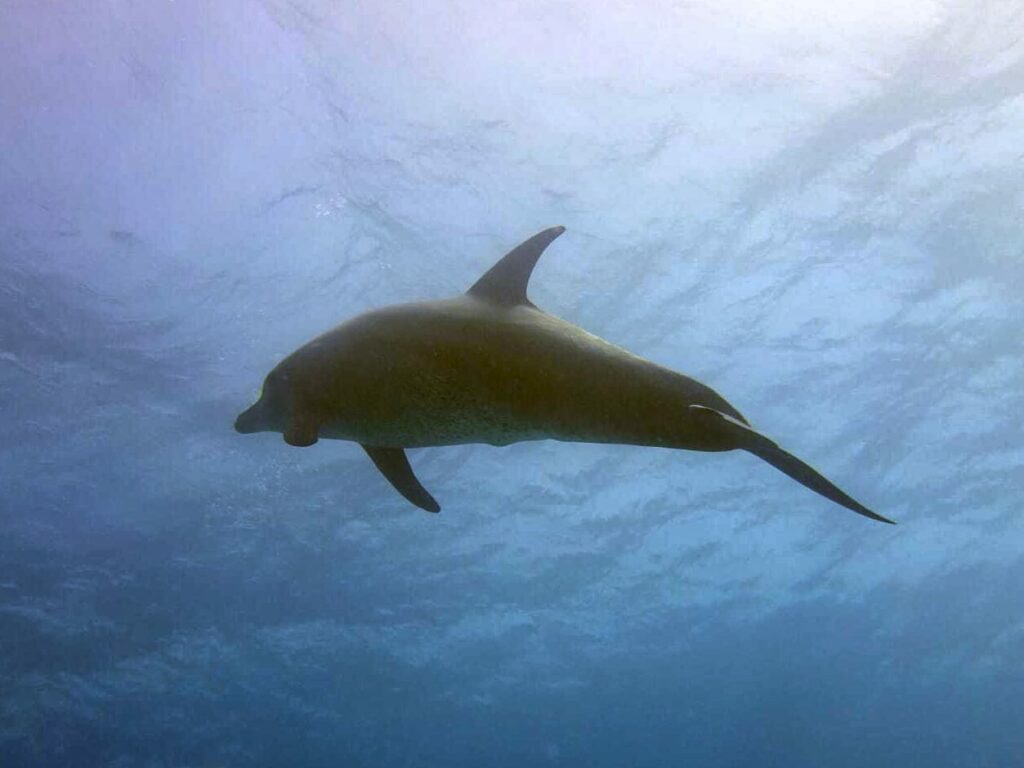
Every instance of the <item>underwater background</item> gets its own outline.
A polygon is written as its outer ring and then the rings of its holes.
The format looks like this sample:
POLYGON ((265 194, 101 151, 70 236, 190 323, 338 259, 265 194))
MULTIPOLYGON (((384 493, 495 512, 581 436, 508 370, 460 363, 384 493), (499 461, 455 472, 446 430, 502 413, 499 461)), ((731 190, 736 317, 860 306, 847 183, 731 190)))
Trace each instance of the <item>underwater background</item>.
POLYGON ((0 1, 0 766, 758 766, 1024 766, 1024 439, 1024 6, 1017 0, 714 2, 195 0, 0 1), (534 232, 560 223, 568 229, 538 263, 530 296, 543 309, 716 388, 760 428, 898 526, 879 525, 829 503, 745 452, 718 454, 548 442, 413 450, 411 463, 445 510, 435 517, 412 507, 389 487, 356 444, 327 441, 299 451, 272 434, 238 436, 231 427, 272 366, 308 338, 369 307, 460 294, 506 251, 534 232))

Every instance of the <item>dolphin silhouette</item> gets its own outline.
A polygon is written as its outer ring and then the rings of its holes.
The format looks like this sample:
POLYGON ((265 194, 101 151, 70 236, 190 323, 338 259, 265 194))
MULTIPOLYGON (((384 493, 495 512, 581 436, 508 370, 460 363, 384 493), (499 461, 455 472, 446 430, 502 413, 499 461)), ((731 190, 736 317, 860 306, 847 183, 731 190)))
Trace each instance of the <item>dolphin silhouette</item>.
POLYGON ((361 314, 311 341, 287 357, 267 375, 259 401, 238 416, 234 426, 239 433, 276 431, 292 446, 310 446, 322 438, 358 441, 383 475, 407 500, 427 511, 438 512, 441 507, 416 478, 406 456, 405 448, 473 443, 500 445, 539 439, 665 447, 702 451, 747 450, 820 495, 871 519, 893 523, 854 500, 810 466, 752 428, 744 417, 715 391, 700 382, 642 358, 538 309, 527 297, 527 285, 534 266, 546 247, 566 230, 559 226, 541 231, 505 255, 461 297, 391 306, 361 314))

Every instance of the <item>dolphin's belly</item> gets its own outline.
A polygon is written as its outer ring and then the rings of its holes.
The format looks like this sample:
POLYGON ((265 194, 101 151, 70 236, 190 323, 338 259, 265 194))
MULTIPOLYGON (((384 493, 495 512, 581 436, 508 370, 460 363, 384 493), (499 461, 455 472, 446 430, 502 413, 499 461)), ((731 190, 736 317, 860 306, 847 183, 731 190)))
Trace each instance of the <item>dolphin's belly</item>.
POLYGON ((328 407, 320 432, 321 436, 355 440, 372 445, 409 447, 477 443, 503 445, 520 441, 546 439, 702 448, 700 434, 690 428, 687 406, 691 401, 722 407, 701 394, 723 400, 701 384, 635 356, 572 325, 532 309, 524 308, 482 316, 449 311, 426 316, 386 317, 345 339, 350 359, 359 361, 359 368, 344 367, 345 388, 337 390, 335 408, 328 407))

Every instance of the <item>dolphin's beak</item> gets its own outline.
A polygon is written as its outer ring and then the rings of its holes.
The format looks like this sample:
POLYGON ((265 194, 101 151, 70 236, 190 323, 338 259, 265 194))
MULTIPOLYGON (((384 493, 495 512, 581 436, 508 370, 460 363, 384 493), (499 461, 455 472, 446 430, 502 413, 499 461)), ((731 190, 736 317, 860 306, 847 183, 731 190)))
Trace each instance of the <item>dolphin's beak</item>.
POLYGON ((262 427, 262 415, 259 402, 258 402, 240 414, 236 419, 234 426, 236 431, 243 434, 249 434, 261 431, 262 427))

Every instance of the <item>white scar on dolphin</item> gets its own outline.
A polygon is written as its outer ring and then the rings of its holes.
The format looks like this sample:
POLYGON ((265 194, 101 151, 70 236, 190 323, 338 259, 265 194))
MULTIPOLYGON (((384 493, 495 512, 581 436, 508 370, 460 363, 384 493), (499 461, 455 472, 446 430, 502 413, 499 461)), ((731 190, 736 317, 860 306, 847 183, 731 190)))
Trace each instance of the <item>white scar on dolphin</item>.
POLYGON ((820 473, 752 428, 738 411, 707 385, 632 354, 538 308, 527 299, 526 287, 535 264, 546 247, 566 230, 556 226, 538 233, 505 255, 462 296, 445 300, 396 305, 364 313, 323 334, 288 356, 267 375, 259 400, 236 418, 235 429, 242 433, 279 431, 290 446, 310 446, 321 437, 359 442, 380 471, 403 497, 424 510, 437 513, 441 507, 416 478, 405 455, 405 448, 477 443, 501 446, 520 441, 551 439, 563 441, 625 444, 704 451, 746 450, 817 493, 848 509, 875 520, 893 523, 850 497, 820 473))

